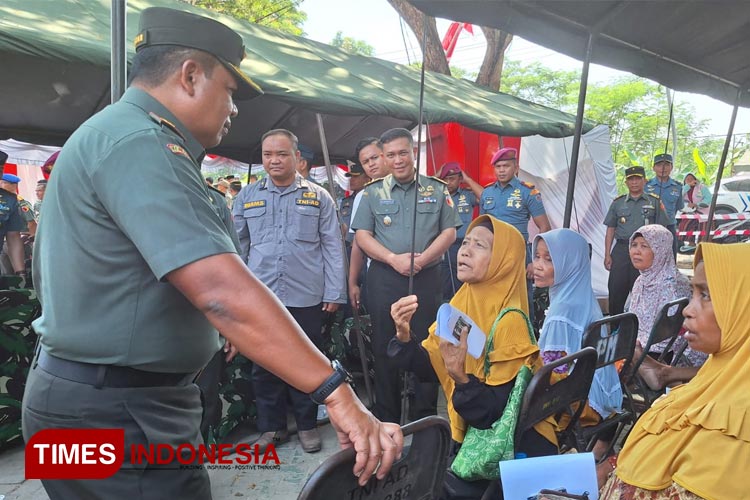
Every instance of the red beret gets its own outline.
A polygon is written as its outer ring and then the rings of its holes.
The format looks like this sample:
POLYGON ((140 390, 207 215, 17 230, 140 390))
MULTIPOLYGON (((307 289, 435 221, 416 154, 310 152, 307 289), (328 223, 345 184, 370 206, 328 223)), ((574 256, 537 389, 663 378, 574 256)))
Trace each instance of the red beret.
POLYGON ((462 171, 459 162, 448 162, 443 165, 440 171, 439 176, 440 179, 444 179, 448 176, 457 174, 461 174, 462 171))
POLYGON ((517 149, 509 147, 505 147, 497 151, 493 156, 490 163, 493 165, 497 162, 501 160, 513 160, 517 159, 517 153, 518 153, 517 149))

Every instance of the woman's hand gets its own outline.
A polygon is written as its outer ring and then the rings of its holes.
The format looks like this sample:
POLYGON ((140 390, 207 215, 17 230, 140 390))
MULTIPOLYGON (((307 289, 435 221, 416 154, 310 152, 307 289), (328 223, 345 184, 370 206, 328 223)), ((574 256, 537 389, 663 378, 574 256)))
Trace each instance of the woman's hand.
POLYGON ((465 370, 465 362, 468 346, 467 342, 468 334, 468 327, 464 327, 461 331, 459 344, 455 345, 448 341, 443 339, 440 342, 440 351, 449 376, 458 384, 464 384, 470 382, 465 370))
POLYGON ((391 305, 391 315, 396 327, 396 336, 399 341, 405 343, 410 341, 410 321, 418 307, 417 295, 412 295, 403 297, 391 305))

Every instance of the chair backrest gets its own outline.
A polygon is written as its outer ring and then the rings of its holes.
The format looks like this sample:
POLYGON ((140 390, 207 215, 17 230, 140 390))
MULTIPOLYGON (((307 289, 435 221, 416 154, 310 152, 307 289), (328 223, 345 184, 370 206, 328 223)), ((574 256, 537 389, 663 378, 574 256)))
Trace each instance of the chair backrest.
POLYGON ((682 313, 689 302, 689 298, 685 297, 668 302, 663 306, 658 315, 651 330, 647 344, 644 348, 645 353, 649 351, 650 347, 654 345, 669 339, 675 340, 681 329, 684 319, 682 313))
POLYGON ((411 444, 403 450, 402 458, 394 463, 388 475, 381 481, 374 477, 364 487, 360 487, 352 471, 354 464, 355 454, 353 449, 342 450, 329 457, 309 477, 297 500, 364 499, 370 500, 381 499, 407 498, 416 500, 440 498, 444 474, 447 468, 448 457, 451 440, 450 426, 445 418, 430 416, 407 425, 402 428, 405 437, 411 435, 411 444))
POLYGON ((627 371, 627 365, 632 359, 636 343, 638 328, 638 317, 633 313, 627 312, 601 319, 590 324, 583 338, 582 347, 593 347, 597 352, 597 369, 621 360, 626 360, 626 364, 622 367, 621 372, 627 371), (613 329, 613 325, 619 324, 619 328, 613 329))
POLYGON ((515 434, 515 443, 520 443, 522 434, 539 422, 552 415, 556 415, 568 409, 575 403, 579 403, 570 420, 567 429, 572 429, 581 413, 587 400, 597 362, 597 351, 591 347, 586 347, 582 350, 559 359, 540 368, 530 382, 524 395, 515 434), (555 383, 551 383, 551 376, 555 368, 575 362, 575 367, 569 375, 555 383))

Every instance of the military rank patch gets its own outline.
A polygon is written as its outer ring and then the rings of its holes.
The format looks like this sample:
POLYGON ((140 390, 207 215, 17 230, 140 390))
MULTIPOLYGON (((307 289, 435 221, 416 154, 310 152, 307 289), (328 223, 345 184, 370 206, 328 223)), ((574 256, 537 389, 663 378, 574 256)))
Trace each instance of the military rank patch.
POLYGON ((246 209, 260 207, 265 207, 266 205, 266 200, 257 200, 253 201, 247 202, 243 204, 243 208, 246 209))
POLYGON ((447 205, 452 208, 454 207, 454 204, 451 196, 449 195, 445 197, 447 205))
POLYGON ((302 193, 303 198, 312 199, 318 198, 315 192, 313 191, 307 191, 302 193))
POLYGON ((28 206, 24 205, 23 205, 20 207, 22 211, 26 212, 30 211, 29 210, 28 206))
POLYGON ((320 207, 320 200, 314 199, 303 198, 299 199, 296 199, 295 201, 297 205, 309 206, 320 207))
POLYGON ((183 147, 180 146, 176 144, 170 143, 166 145, 167 149, 173 153, 173 154, 185 156, 186 158, 190 158, 188 154, 183 147))

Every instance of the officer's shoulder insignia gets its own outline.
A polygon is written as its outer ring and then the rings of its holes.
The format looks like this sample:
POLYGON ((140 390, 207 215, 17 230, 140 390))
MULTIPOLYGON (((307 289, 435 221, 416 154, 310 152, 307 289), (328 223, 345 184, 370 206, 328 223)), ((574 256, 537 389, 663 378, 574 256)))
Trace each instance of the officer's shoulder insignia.
POLYGON ((382 182, 384 180, 384 176, 383 178, 375 179, 374 179, 369 182, 365 184, 365 187, 372 185, 376 183, 382 182))
POLYGON ((176 126, 175 124, 151 111, 148 113, 150 118, 157 123, 163 127, 167 128, 174 133, 179 137, 184 140, 186 139, 176 126))
POLYGON ((430 176, 429 178, 439 182, 447 185, 447 182, 440 178, 435 176, 430 176))
POLYGON ((534 196, 535 195, 540 195, 540 191, 538 189, 534 188, 532 188, 530 192, 530 195, 534 196))
POLYGON ((495 184, 493 183, 495 182, 490 182, 492 183, 489 183, 483 186, 484 189, 485 187, 485 189, 490 187, 495 184))
POLYGON ((190 158, 190 157, 183 147, 173 143, 168 143, 166 146, 168 150, 172 152, 173 154, 185 156, 186 158, 190 158))
POLYGON ((661 198, 657 195, 657 194, 649 192, 648 194, 647 192, 648 195, 653 197, 657 199, 661 198))
POLYGON ((226 196, 226 195, 217 189, 212 186, 207 186, 212 192, 217 193, 222 197, 225 198, 226 196))
MULTIPOLYGON (((530 189, 535 190, 535 185, 531 183, 524 181, 520 181, 521 185, 522 185, 530 189)), ((532 194, 534 194, 533 192, 532 194)))
POLYGON ((622 194, 622 195, 616 197, 613 201, 619 200, 625 198, 626 196, 626 194, 622 194))

